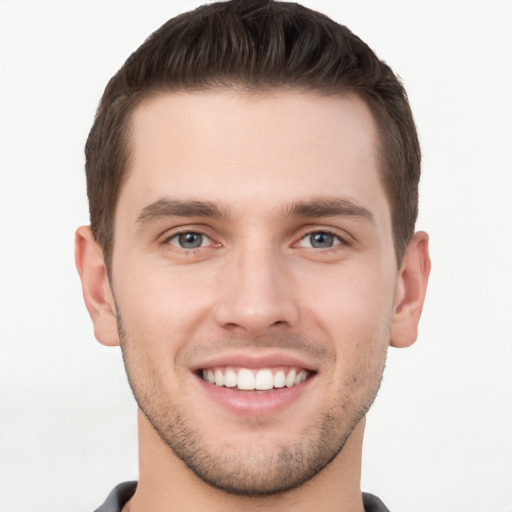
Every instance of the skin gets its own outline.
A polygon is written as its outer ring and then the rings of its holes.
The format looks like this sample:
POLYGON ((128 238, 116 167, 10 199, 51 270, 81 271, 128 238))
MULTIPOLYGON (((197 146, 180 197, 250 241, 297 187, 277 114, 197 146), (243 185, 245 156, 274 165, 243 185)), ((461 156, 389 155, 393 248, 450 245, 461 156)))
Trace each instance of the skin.
POLYGON ((379 388, 388 345, 407 346, 415 340, 430 267, 426 234, 416 233, 398 269, 392 238, 390 207, 379 176, 376 125, 366 105, 355 96, 328 96, 282 90, 255 96, 227 90, 159 95, 137 108, 132 121, 132 153, 127 178, 117 202, 111 284, 108 280, 101 251, 87 226, 77 230, 77 264, 98 341, 108 345, 121 345, 130 383, 139 404, 140 484, 128 506, 132 512, 160 510, 282 510, 363 510, 359 484, 364 417, 379 388), (300 365, 312 375, 279 407, 271 407, 271 394, 243 393, 243 408, 237 401, 240 391, 230 391, 220 401, 196 371, 219 363, 240 366, 300 365), (200 247, 193 249, 181 246, 184 232, 203 236, 200 247), (314 234, 334 235, 322 246, 312 246, 314 234))

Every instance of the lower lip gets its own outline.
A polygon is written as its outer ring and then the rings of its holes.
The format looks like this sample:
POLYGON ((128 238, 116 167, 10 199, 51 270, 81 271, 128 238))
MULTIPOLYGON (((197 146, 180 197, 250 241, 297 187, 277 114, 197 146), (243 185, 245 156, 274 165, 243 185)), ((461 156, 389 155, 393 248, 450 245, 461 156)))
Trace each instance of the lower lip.
POLYGON ((228 388, 223 386, 217 386, 205 381, 200 377, 195 375, 196 380, 203 391, 212 399, 231 412, 239 416, 252 417, 258 417, 276 414, 288 408, 298 401, 305 391, 309 389, 315 380, 315 374, 312 374, 307 380, 300 384, 287 388, 273 389, 275 390, 264 392, 257 392, 237 391, 232 388, 228 388))

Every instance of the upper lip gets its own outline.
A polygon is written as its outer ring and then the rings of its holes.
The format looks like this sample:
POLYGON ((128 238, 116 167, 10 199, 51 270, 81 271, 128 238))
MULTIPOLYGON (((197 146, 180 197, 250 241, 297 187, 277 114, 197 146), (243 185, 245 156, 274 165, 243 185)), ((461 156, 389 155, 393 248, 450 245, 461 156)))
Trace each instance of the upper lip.
POLYGON ((318 364, 313 363, 310 359, 305 356, 291 352, 275 351, 268 350, 255 352, 245 350, 235 351, 231 350, 225 353, 217 354, 204 358, 193 364, 191 368, 194 372, 204 369, 227 366, 232 366, 250 369, 267 368, 278 366, 298 367, 310 371, 318 371, 318 364))

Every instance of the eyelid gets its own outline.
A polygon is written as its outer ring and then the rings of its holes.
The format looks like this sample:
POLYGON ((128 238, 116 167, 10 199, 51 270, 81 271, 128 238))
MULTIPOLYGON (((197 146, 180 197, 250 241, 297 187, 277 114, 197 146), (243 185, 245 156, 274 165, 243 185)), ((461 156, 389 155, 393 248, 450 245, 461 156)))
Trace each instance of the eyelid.
POLYGON ((336 247, 343 244, 343 240, 338 236, 334 234, 323 231, 319 231, 317 232, 313 232, 304 236, 299 240, 299 244, 303 243, 307 243, 307 245, 301 245, 302 247, 306 247, 312 249, 325 251, 336 247), (315 247, 311 245, 311 237, 317 234, 321 234, 328 235, 333 237, 333 241, 332 245, 324 248, 315 247))
POLYGON ((324 252, 330 249, 333 249, 341 245, 350 246, 354 241, 352 237, 348 233, 343 230, 336 228, 325 226, 307 226, 302 229, 293 246, 299 246, 300 242, 310 235, 317 233, 323 233, 331 235, 337 239, 339 243, 334 244, 331 248, 322 249, 324 252))
POLYGON ((206 226, 190 225, 181 226, 167 230, 159 237, 161 244, 171 246, 176 249, 188 252, 201 249, 208 247, 220 247, 222 244, 216 241, 211 234, 206 233, 209 231, 206 226), (210 242, 206 245, 193 249, 185 249, 176 244, 171 244, 170 241, 175 238, 186 233, 192 233, 200 235, 210 242))
POLYGON ((189 251, 209 246, 208 241, 211 242, 213 241, 206 235, 202 233, 188 230, 180 233, 175 233, 167 238, 166 241, 167 244, 172 245, 180 249, 189 251), (180 247, 179 243, 172 243, 172 240, 176 239, 185 234, 193 234, 198 235, 202 237, 202 243, 199 247, 189 248, 180 247))
MULTIPOLYGON (((210 247, 222 247, 222 243, 217 241, 215 237, 210 233, 211 229, 207 226, 203 225, 184 225, 169 229, 164 232, 158 237, 162 245, 169 245, 179 250, 189 252, 210 247), (207 245, 199 247, 195 249, 187 249, 179 247, 179 245, 170 243, 170 240, 186 233, 196 233, 201 235, 209 241, 207 245)), ((344 230, 330 226, 318 225, 303 226, 298 235, 294 237, 295 241, 292 243, 292 247, 300 246, 301 241, 312 234, 319 233, 325 233, 331 235, 336 238, 337 242, 331 248, 319 249, 325 252, 330 249, 334 249, 341 245, 351 246, 355 241, 351 235, 344 230)), ((315 248, 315 251, 320 250, 315 248)))

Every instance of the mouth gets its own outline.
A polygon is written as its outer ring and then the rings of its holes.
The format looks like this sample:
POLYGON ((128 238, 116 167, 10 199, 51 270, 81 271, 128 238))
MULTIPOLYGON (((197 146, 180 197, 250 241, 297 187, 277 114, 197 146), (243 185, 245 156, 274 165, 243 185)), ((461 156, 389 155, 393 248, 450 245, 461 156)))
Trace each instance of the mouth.
POLYGON ((321 372, 321 366, 312 358, 287 351, 263 350, 232 350, 214 355, 199 361, 190 368, 194 378, 191 382, 198 393, 197 398, 205 415, 210 408, 214 406, 215 414, 219 414, 218 406, 229 414, 230 421, 244 419, 257 418, 259 422, 265 418, 272 422, 286 412, 286 418, 292 413, 299 415, 309 406, 311 394, 323 382, 317 378, 321 372))
POLYGON ((205 368, 198 370, 198 375, 206 382, 218 387, 230 388, 234 391, 249 391, 266 392, 278 389, 296 387, 308 380, 315 372, 298 367, 251 368, 224 366, 226 367, 215 367, 205 368))

